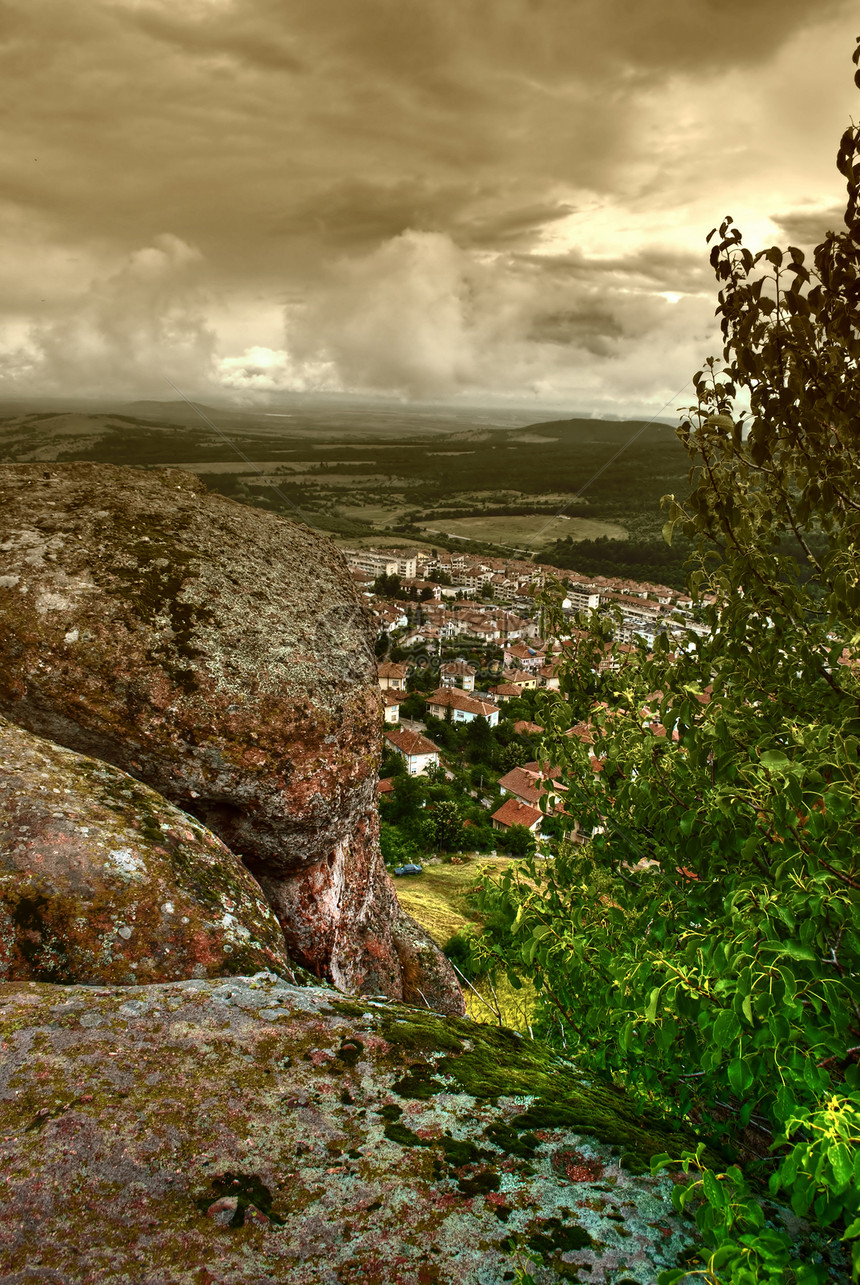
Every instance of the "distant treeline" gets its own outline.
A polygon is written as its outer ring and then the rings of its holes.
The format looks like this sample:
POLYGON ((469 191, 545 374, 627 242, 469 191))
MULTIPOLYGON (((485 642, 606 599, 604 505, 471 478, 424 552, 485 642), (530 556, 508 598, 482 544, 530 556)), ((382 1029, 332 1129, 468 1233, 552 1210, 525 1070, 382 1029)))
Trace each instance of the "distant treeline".
POLYGON ((671 547, 661 539, 636 541, 612 539, 607 537, 576 541, 568 537, 548 546, 542 555, 542 559, 561 568, 569 568, 585 575, 598 575, 664 584, 669 587, 684 590, 686 583, 685 563, 692 551, 692 546, 676 534, 671 547))

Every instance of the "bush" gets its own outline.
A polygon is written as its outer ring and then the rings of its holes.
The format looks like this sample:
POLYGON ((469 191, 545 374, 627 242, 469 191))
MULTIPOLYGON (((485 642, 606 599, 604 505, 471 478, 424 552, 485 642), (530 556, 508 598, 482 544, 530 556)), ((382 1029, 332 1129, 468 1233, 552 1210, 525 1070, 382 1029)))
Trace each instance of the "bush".
POLYGON ((474 949, 474 930, 466 929, 457 932, 451 936, 441 949, 446 957, 455 967, 460 975, 468 981, 473 983, 488 972, 488 965, 486 960, 476 955, 474 949))

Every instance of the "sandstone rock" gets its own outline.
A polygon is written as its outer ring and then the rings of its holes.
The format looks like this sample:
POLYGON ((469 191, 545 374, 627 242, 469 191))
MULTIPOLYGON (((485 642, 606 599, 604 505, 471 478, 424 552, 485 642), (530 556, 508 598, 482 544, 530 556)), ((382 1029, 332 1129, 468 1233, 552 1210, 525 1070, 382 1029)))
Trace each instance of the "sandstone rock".
POLYGON ((252 871, 279 917, 292 958, 345 990, 375 991, 420 1002, 419 991, 440 1010, 463 1012, 462 996, 449 964, 435 949, 425 950, 426 937, 400 909, 379 854, 374 793, 381 745, 380 698, 366 622, 342 557, 330 541, 299 525, 207 493, 196 476, 169 470, 147 471, 88 464, 0 466, 0 712, 39 735, 120 767, 204 821, 252 871), (398 949, 405 952, 407 984, 398 949))
POLYGON ((350 999, 320 986, 299 989, 262 974, 254 978, 129 988, 0 987, 0 1174, 4 1179, 0 1258, 11 1280, 38 1263, 46 1278, 61 1285, 139 1281, 166 1285, 369 1282, 379 1285, 498 1285, 514 1276, 510 1243, 541 1254, 545 1266, 530 1269, 539 1285, 561 1280, 652 1285, 661 1269, 676 1265, 696 1230, 671 1207, 672 1178, 647 1173, 648 1155, 691 1145, 634 1106, 618 1089, 581 1075, 573 1064, 515 1033, 382 1002, 350 999))
POLYGON ((280 926, 253 877, 225 845, 194 819, 115 767, 58 747, 0 718, 0 978, 72 983, 149 983, 195 977, 215 977, 267 968, 295 981, 280 926))

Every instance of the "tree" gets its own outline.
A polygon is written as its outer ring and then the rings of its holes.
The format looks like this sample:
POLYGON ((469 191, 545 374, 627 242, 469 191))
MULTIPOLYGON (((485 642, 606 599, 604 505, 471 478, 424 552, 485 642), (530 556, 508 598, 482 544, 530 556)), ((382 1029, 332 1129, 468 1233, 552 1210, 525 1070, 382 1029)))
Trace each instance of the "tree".
POLYGON ((522 743, 518 740, 514 740, 502 747, 498 756, 498 765, 501 772, 505 774, 517 767, 521 766, 530 760, 531 750, 523 747, 522 743))
POLYGON ((604 704, 592 709, 592 744, 566 735, 606 644, 598 629, 579 641, 575 657, 563 664, 562 702, 548 703, 540 716, 581 827, 595 834, 588 849, 561 843, 555 862, 511 870, 484 898, 516 935, 518 971, 530 974, 542 998, 548 1037, 560 1020, 579 1057, 721 1138, 746 1167, 697 1176, 701 1231, 725 1281, 825 1281, 827 1265, 799 1261, 786 1234, 765 1232, 746 1190, 747 1175, 764 1179, 822 1227, 834 1246, 842 1235, 853 1243, 855 1278, 860 1271, 860 1198, 852 1151, 860 1141, 860 532, 860 129, 851 127, 842 136, 836 164, 848 183, 845 230, 828 233, 810 260, 798 247, 750 253, 727 218, 711 251, 724 344, 721 362, 710 360, 694 378, 696 401, 679 429, 692 461, 690 497, 667 499, 667 541, 678 531, 695 547, 688 583, 711 630, 706 638, 690 631, 679 648, 657 638, 652 657, 642 646, 603 685, 604 704))
POLYGON ((531 830, 522 825, 512 825, 497 833, 497 840, 499 849, 513 856, 533 856, 535 852, 535 838, 531 830))
POLYGON ((452 800, 440 800, 434 804, 432 814, 433 832, 435 845, 445 851, 454 852, 461 851, 465 837, 462 814, 458 804, 452 800))
POLYGON ((426 701, 417 691, 413 691, 400 703, 401 716, 405 718, 416 720, 421 720, 426 712, 426 701))
POLYGON ((479 715, 468 722, 466 730, 466 738, 469 749, 476 760, 487 761, 493 749, 494 739, 491 729, 486 718, 479 715))
POLYGON ((388 814, 392 822, 403 822, 415 818, 424 805, 426 798, 426 788, 424 782, 415 776, 405 775, 396 775, 394 779, 394 786, 389 799, 388 814))
POLYGON ((372 589, 375 594, 389 598, 398 599, 402 598, 403 592, 399 576, 397 575, 380 574, 373 583, 372 589))

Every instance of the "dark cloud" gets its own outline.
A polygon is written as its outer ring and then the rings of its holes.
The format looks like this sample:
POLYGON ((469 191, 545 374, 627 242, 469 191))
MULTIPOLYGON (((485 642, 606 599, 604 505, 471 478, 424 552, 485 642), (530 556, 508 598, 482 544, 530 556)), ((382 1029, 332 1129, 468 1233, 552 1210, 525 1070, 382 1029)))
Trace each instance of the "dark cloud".
POLYGON ((703 237, 703 249, 699 255, 689 251, 675 251, 660 245, 645 247, 627 255, 587 255, 580 249, 574 248, 560 255, 518 255, 517 260, 524 269, 545 278, 550 277, 557 281, 575 281, 591 286, 613 281, 640 289, 647 288, 662 292, 700 294, 709 288, 712 278, 703 237))
POLYGON ((804 247, 813 247, 819 244, 829 232, 844 230, 845 205, 833 205, 825 210, 801 210, 783 214, 772 214, 771 219, 779 230, 781 237, 794 244, 804 247))
MULTIPOLYGON (((283 353, 242 321, 242 351, 227 347, 221 357, 252 380, 322 380, 427 392, 556 378, 560 351, 613 362, 653 326, 675 328, 681 307, 689 334, 711 284, 705 261, 690 251, 686 225, 699 219, 699 190, 741 181, 745 143, 727 117, 752 103, 781 56, 801 36, 812 41, 834 14, 853 34, 852 6, 843 0, 654 0, 460 0, 91 0, 0 0, 0 67, 7 107, 0 125, 0 270, 9 283, 0 349, 18 355, 8 370, 62 371, 69 380, 90 361, 95 383, 113 369, 140 380, 145 361, 161 362, 172 324, 185 336, 180 346, 200 378, 216 358, 216 317, 252 300, 289 305, 283 353), (123 281, 137 255, 160 245, 180 294, 131 290, 143 327, 122 326, 108 282, 123 281), (200 294, 189 296, 188 273, 156 239, 166 235, 189 249, 200 294), (63 326, 77 363, 62 364, 63 326), (448 301, 433 283, 433 274, 453 292, 448 301), (707 98, 715 112, 690 109, 707 98)), ((776 219, 791 238, 802 240, 818 216, 800 211, 776 219)), ((768 83, 770 93, 797 96, 803 86, 768 83)))
POLYGON ((523 205, 499 183, 495 186, 468 181, 434 184, 421 177, 380 182, 359 176, 340 179, 273 224, 273 231, 280 236, 315 236, 323 243, 341 250, 352 247, 360 251, 412 229, 448 233, 461 245, 487 249, 533 245, 537 236, 552 224, 574 212, 575 206, 561 201, 534 202, 523 205))

